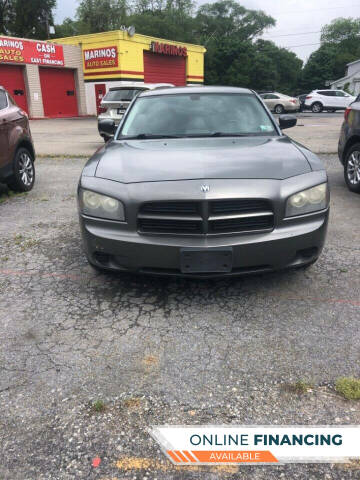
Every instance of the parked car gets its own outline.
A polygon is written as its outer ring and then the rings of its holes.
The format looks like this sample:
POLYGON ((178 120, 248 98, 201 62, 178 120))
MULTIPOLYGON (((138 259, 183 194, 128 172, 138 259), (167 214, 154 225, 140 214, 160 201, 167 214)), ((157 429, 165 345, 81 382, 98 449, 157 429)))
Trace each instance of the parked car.
POLYGON ((332 111, 341 110, 345 110, 351 103, 355 101, 355 97, 350 95, 342 90, 314 90, 307 96, 305 102, 305 106, 311 109, 313 113, 320 113, 324 110, 332 111))
POLYGON ((338 148, 339 158, 344 167, 344 175, 345 181, 349 189, 354 192, 360 193, 360 98, 357 101, 353 103, 346 109, 342 126, 341 131, 338 148))
POLYGON ((0 86, 0 182, 5 183, 13 190, 21 192, 30 191, 33 187, 35 180, 35 167, 34 169, 35 153, 27 114, 17 106, 14 100, 4 88, 0 86))
POLYGON ((125 85, 110 88, 101 102, 101 112, 98 117, 98 127, 100 135, 107 141, 109 140, 109 136, 104 132, 101 131, 100 126, 100 121, 107 119, 114 120, 116 127, 119 124, 126 110, 135 96, 140 92, 153 89, 172 87, 172 84, 149 84, 135 85, 125 85))
POLYGON ((260 95, 265 103, 269 109, 277 114, 281 114, 285 112, 295 112, 300 110, 300 103, 298 99, 293 97, 288 96, 277 92, 269 92, 267 93, 261 93, 260 95))
MULTIPOLYGON (((113 139, 94 155, 85 166, 78 186, 78 195, 80 222, 85 251, 90 264, 99 269, 167 275, 198 276, 230 276, 308 266, 318 259, 325 241, 329 211, 329 191, 326 171, 318 157, 283 134, 282 129, 295 126, 297 119, 289 115, 280 116, 279 125, 265 107, 259 96, 250 90, 230 87, 187 87, 142 92, 134 99, 113 139)), ((103 120, 102 127, 109 136, 114 133, 115 121, 103 120)))

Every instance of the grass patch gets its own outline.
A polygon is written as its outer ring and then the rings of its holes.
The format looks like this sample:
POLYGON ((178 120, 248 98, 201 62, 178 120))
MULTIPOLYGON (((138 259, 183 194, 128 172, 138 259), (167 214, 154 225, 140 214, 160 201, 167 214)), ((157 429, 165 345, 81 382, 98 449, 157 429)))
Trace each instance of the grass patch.
POLYGON ((285 390, 291 393, 294 393, 299 395, 303 395, 307 393, 312 389, 313 389, 313 385, 309 382, 302 380, 298 380, 297 382, 288 384, 285 385, 285 390))
POLYGON ((20 250, 23 252, 28 249, 38 245, 39 241, 35 239, 25 239, 25 238, 22 234, 18 234, 14 236, 14 244, 20 247, 20 250))
POLYGON ((99 413, 104 412, 106 407, 105 404, 102 400, 97 400, 92 404, 91 409, 94 412, 99 413))
POLYGON ((337 380, 336 385, 336 391, 342 395, 345 398, 349 400, 360 400, 360 380, 352 377, 342 377, 337 380))
POLYGON ((132 397, 125 400, 124 401, 124 406, 128 409, 132 410, 133 409, 139 409, 141 406, 141 398, 137 397, 132 397))
POLYGON ((11 190, 7 190, 7 191, 0 194, 0 204, 3 203, 7 202, 10 199, 14 197, 23 197, 27 195, 29 193, 27 192, 15 192, 11 190))

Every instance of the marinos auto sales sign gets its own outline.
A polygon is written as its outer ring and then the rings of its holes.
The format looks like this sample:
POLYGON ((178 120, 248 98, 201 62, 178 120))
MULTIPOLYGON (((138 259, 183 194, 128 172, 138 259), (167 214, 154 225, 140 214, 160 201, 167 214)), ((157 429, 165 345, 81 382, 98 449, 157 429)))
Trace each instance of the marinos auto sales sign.
POLYGON ((105 47, 83 50, 84 60, 84 65, 86 70, 109 68, 113 68, 118 67, 118 51, 116 46, 105 46, 105 47))
POLYGON ((202 465, 253 464, 312 463, 345 463, 360 459, 360 426, 243 426, 229 425, 221 426, 170 426, 155 426, 149 429, 149 433, 160 445, 163 452, 172 463, 179 466, 202 465))
POLYGON ((0 63, 8 63, 33 64, 43 66, 64 67, 64 57, 63 46, 51 43, 39 41, 32 41, 15 38, 5 37, 0 37, 0 63))

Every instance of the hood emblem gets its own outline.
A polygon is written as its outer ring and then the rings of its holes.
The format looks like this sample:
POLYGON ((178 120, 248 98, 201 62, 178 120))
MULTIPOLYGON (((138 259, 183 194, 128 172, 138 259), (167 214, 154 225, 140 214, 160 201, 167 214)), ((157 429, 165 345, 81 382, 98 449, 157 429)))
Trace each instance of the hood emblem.
POLYGON ((210 191, 210 187, 209 185, 205 185, 205 184, 201 186, 201 192, 206 193, 210 191))

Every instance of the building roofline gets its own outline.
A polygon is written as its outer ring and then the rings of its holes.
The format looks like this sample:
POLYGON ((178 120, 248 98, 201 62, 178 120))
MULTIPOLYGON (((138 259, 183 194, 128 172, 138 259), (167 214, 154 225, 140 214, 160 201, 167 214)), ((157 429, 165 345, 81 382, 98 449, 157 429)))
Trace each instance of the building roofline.
POLYGON ((359 61, 360 63, 360 59, 356 60, 345 65, 348 66, 358 63, 359 61))
POLYGON ((119 40, 129 40, 139 38, 148 39, 148 41, 153 41, 168 42, 177 45, 181 44, 191 48, 200 49, 202 53, 206 53, 206 48, 201 45, 184 42, 168 39, 161 38, 154 36, 145 35, 136 33, 132 37, 124 38, 127 32, 123 30, 115 30, 111 31, 97 33, 87 34, 51 39, 51 42, 56 43, 60 43, 63 41, 68 41, 72 39, 80 43, 84 43, 82 41, 86 39, 93 39, 99 41, 100 37, 112 37, 117 36, 119 40))

